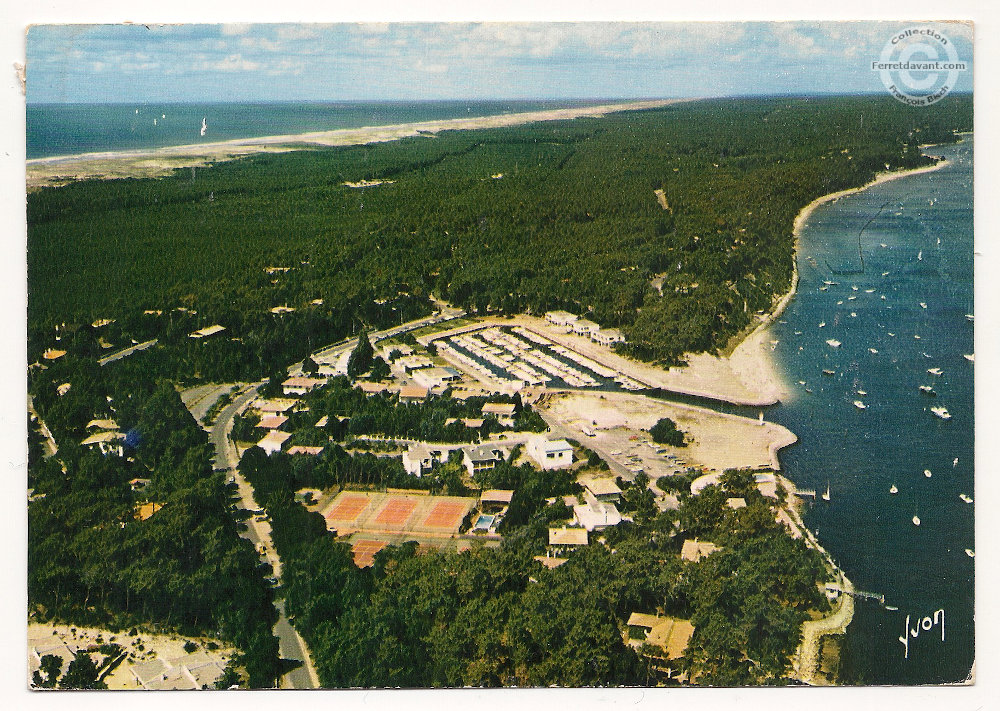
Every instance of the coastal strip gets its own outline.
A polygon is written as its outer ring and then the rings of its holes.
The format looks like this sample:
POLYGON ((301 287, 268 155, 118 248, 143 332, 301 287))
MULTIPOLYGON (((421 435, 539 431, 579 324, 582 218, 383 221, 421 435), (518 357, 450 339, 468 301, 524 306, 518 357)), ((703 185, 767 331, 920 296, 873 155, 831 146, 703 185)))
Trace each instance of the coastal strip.
POLYGON ((800 251, 801 233, 813 212, 822 205, 896 179, 936 171, 948 165, 948 160, 942 159, 934 164, 917 168, 879 173, 876 177, 864 185, 827 194, 817 198, 800 210, 793 223, 794 248, 793 257, 793 273, 789 289, 776 304, 774 308, 748 336, 736 346, 729 358, 730 367, 750 387, 756 387, 762 399, 772 397, 774 401, 786 399, 793 394, 780 374, 768 343, 770 328, 781 316, 796 293, 799 279, 798 264, 798 255, 800 251))
POLYGON ((429 136, 445 131, 498 128, 545 121, 569 120, 579 118, 599 118, 611 113, 658 108, 692 99, 679 98, 637 101, 476 117, 447 119, 389 125, 338 129, 297 134, 268 136, 138 150, 99 152, 38 158, 26 161, 26 182, 29 189, 92 178, 159 177, 179 168, 197 167, 259 153, 284 152, 306 148, 360 145, 392 141, 408 137, 429 136))

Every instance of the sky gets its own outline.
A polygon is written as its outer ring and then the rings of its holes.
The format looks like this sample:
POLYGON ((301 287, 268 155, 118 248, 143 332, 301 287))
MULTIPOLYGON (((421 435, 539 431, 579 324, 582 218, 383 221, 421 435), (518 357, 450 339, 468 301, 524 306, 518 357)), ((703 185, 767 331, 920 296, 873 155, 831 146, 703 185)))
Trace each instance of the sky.
MULTIPOLYGON (((653 23, 590 22, 564 23, 455 23, 422 23, 95 25, 40 25, 30 28, 27 40, 27 102, 356 101, 372 100, 692 97, 802 93, 845 93, 886 91, 872 64, 895 33, 915 25, 903 22, 653 23)), ((931 26, 947 38, 970 70, 959 74, 955 90, 972 90, 972 29, 969 25, 934 22, 931 26)))

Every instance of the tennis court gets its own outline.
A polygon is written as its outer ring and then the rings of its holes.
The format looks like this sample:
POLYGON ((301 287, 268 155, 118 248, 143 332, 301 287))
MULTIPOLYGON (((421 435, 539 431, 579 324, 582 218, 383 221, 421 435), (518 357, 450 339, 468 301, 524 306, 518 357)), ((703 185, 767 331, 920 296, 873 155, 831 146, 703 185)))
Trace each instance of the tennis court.
POLYGON ((448 501, 441 501, 436 503, 422 523, 423 527, 439 529, 457 529, 468 510, 464 502, 448 501))
POLYGON ((404 527, 405 524, 417 506, 417 502, 406 498, 394 497, 383 506, 381 510, 375 518, 374 522, 398 530, 404 527))
POLYGON ((463 519, 477 505, 477 499, 469 497, 431 496, 423 492, 406 493, 390 492, 353 492, 340 492, 332 501, 323 513, 329 528, 342 536, 362 532, 403 534, 407 533, 426 533, 434 537, 457 535, 463 519))
POLYGON ((369 504, 369 500, 365 495, 343 494, 335 501, 335 504, 325 516, 326 520, 331 523, 349 523, 354 521, 359 515, 369 504))
POLYGON ((357 539, 352 542, 352 552, 355 564, 359 569, 373 565, 375 555, 389 544, 385 541, 380 540, 362 539, 357 539))

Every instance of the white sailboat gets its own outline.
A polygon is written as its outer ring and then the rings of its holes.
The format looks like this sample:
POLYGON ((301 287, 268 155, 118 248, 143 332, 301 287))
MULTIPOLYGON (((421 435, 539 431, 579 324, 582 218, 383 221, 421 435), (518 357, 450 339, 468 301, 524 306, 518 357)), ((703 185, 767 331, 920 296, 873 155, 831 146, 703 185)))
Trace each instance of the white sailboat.
POLYGON ((207 131, 207 121, 205 117, 203 117, 200 133, 201 136, 205 136, 207 131))
POLYGON ((892 484, 889 490, 889 493, 894 495, 898 493, 898 489, 895 484, 892 484))
POLYGON ((835 339, 829 339, 825 342, 832 347, 836 348, 841 346, 841 342, 835 339))
POLYGON ((970 362, 975 362, 975 355, 973 354, 963 354, 963 357, 970 362))
POLYGON ((918 252, 918 261, 922 261, 922 250, 918 252))
POLYGON ((854 401, 853 402, 854 406, 860 410, 864 410, 867 406, 860 400, 856 400, 854 401))
POLYGON ((970 558, 974 558, 975 554, 973 550, 966 547, 965 552, 970 558))
POLYGON ((825 491, 821 496, 822 500, 826 501, 830 501, 831 499, 830 488, 829 481, 827 487, 825 491))
POLYGON ((925 477, 930 478, 932 477, 932 473, 931 470, 927 469, 925 469, 924 472, 925 477))
POLYGON ((944 420, 948 420, 952 418, 950 414, 945 407, 932 407, 931 412, 936 416, 944 420))
POLYGON ((959 497, 964 503, 969 504, 973 503, 973 498, 964 493, 959 493, 959 497))

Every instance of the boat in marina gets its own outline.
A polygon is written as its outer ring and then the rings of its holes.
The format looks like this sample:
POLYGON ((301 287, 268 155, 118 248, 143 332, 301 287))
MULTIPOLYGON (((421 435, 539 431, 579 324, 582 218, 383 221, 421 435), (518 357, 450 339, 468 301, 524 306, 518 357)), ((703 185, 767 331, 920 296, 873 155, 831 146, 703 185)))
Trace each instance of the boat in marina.
POLYGON ((931 412, 936 416, 944 420, 948 420, 952 418, 950 414, 945 407, 932 407, 931 412))
POLYGON ((835 371, 830 369, 823 369, 822 372, 825 375, 831 376, 835 374, 835 371))
POLYGON ((859 400, 854 400, 853 403, 855 407, 861 410, 863 410, 867 407, 863 402, 859 400))
POLYGON ((828 481, 828 485, 825 491, 821 496, 822 500, 827 501, 831 501, 830 486, 828 481))
POLYGON ((928 385, 922 385, 917 388, 923 393, 930 396, 935 396, 936 394, 932 387, 928 385))
POLYGON ((927 370, 928 373, 935 376, 941 376, 943 371, 940 368, 936 367, 927 370))
POLYGON ((835 339, 829 339, 825 342, 832 347, 836 348, 841 346, 841 342, 835 339))

